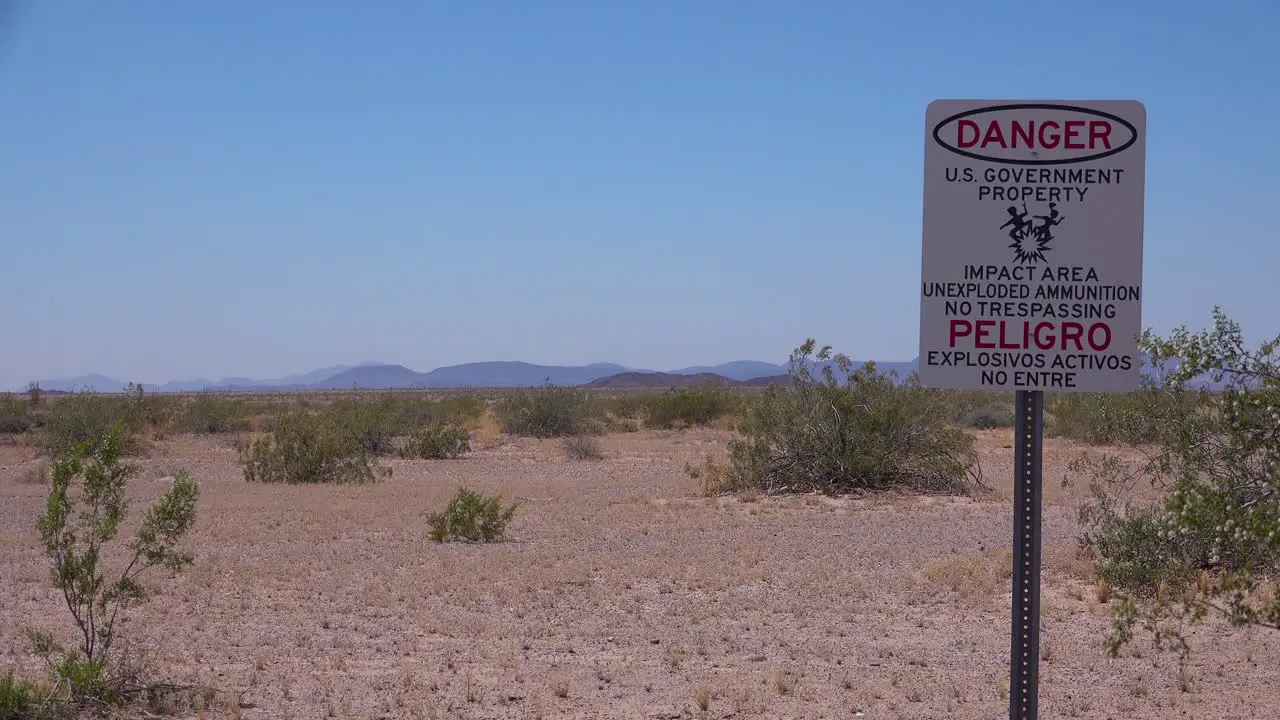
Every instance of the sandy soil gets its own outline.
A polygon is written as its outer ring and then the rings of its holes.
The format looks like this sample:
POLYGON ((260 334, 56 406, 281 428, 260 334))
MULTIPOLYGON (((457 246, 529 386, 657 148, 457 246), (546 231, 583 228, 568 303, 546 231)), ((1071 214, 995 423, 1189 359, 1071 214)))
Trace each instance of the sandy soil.
MULTIPOLYGON (((132 648, 145 648, 156 676, 215 688, 206 718, 239 717, 266 720, 328 718, 1005 718, 1009 644, 1010 449, 1008 431, 980 434, 987 480, 1003 490, 986 499, 702 499, 684 464, 722 450, 728 435, 711 430, 685 433, 637 433, 608 437, 604 461, 569 462, 554 442, 511 441, 454 461, 392 461, 395 475, 380 485, 361 487, 253 486, 242 479, 231 444, 218 438, 175 438, 160 445, 133 489, 139 504, 160 492, 173 469, 186 466, 201 483, 200 519, 188 542, 198 560, 175 580, 158 571, 149 581, 158 594, 130 614, 125 629, 132 648), (495 545, 435 544, 425 537, 424 514, 446 502, 460 482, 522 502, 508 542, 495 545)), ((1074 511, 1088 491, 1064 467, 1082 449, 1051 441, 1046 450, 1046 509, 1041 706, 1043 718, 1280 718, 1280 638, 1213 627, 1196 632, 1196 652, 1182 677, 1176 659, 1140 645, 1137 655, 1107 661, 1099 647, 1110 619, 1075 551, 1074 511)), ((74 627, 50 581, 34 527, 43 488, 24 479, 31 457, 24 448, 0 447, 0 671, 41 672, 24 636, 28 629, 47 629, 70 643, 74 627)))

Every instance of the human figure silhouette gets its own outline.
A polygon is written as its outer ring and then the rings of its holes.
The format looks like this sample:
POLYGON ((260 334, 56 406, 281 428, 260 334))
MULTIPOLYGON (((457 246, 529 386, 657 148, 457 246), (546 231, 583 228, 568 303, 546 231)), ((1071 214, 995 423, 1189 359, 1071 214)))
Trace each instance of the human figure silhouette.
POLYGON ((1018 214, 1016 206, 1010 206, 1006 209, 1011 218, 1000 226, 1000 230, 1013 225, 1008 234, 1010 238, 1016 242, 1021 239, 1020 236, 1032 223, 1026 219, 1028 212, 1024 201, 1022 205, 1022 212, 1018 214))
POLYGON ((1035 219, 1043 221, 1041 225, 1034 229, 1041 240, 1046 242, 1052 239, 1052 228, 1058 225, 1065 219, 1056 208, 1056 202, 1050 202, 1048 206, 1050 210, 1048 215, 1039 215, 1033 216, 1035 219))

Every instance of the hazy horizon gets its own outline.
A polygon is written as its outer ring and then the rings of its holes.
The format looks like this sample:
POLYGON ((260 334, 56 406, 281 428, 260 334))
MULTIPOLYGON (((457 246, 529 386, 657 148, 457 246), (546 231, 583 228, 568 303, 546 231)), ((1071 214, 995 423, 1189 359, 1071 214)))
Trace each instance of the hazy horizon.
POLYGON ((187 5, 145 0, 130 4, 18 1, 0 20, 0 235, 7 274, 0 293, 6 316, 0 387, 92 374, 148 383, 232 377, 272 378, 372 360, 422 371, 469 362, 511 360, 559 366, 607 362, 659 371, 748 359, 780 363, 808 336, 859 359, 905 362, 917 357, 924 112, 934 98, 1133 98, 1148 108, 1143 324, 1158 331, 1206 325, 1219 304, 1252 340, 1280 333, 1268 296, 1280 251, 1266 229, 1279 185, 1280 136, 1269 128, 1279 113, 1280 5, 1262 0, 1219 5, 1074 3, 1069 11, 1017 2, 894 4, 660 1, 630 6, 561 0, 494 11, 477 4, 409 2, 367 7, 331 0, 187 5))

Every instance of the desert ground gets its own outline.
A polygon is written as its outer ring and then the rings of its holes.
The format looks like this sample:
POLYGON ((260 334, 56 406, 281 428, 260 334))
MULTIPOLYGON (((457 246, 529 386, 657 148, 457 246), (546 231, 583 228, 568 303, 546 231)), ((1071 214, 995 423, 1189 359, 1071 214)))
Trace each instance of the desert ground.
MULTIPOLYGON (((176 435, 158 444, 131 489, 135 514, 183 466, 201 483, 198 524, 183 544, 197 554, 193 566, 175 578, 160 570, 147 576, 153 596, 130 612, 124 629, 128 654, 168 682, 205 687, 203 711, 183 710, 176 717, 308 720, 315 718, 942 718, 1006 718, 1009 650, 1010 431, 978 431, 983 472, 995 491, 978 498, 861 497, 703 498, 684 465, 724 451, 728 433, 707 430, 630 432, 605 437, 603 460, 570 461, 555 441, 498 438, 455 460, 388 460, 395 473, 379 485, 288 486, 246 483, 230 438, 176 435), (504 543, 439 545, 426 537, 425 514, 445 504, 461 483, 521 503, 504 543)), ((1076 549, 1075 509, 1089 494, 1083 478, 1072 477, 1065 464, 1080 452, 1108 452, 1050 439, 1045 450, 1045 535, 1040 702, 1042 718, 1280 718, 1280 637, 1211 625, 1194 633, 1195 652, 1185 667, 1143 642, 1115 661, 1101 651, 1111 611, 1076 549)), ((39 676, 43 662, 30 652, 27 630, 47 630, 71 644, 75 626, 52 584, 34 525, 45 489, 30 479, 34 452, 13 445, 0 448, 0 669, 39 676)))

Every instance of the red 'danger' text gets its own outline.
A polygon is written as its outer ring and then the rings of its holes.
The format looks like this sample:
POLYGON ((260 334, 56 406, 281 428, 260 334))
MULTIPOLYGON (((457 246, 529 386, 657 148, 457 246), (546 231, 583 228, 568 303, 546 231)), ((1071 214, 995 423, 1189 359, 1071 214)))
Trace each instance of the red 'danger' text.
POLYGON ((956 147, 985 149, 993 146, 1006 149, 1024 147, 1028 149, 1051 149, 1108 150, 1112 148, 1111 137, 1113 127, 1110 121, 1104 120, 1030 121, 1009 121, 991 120, 986 122, 984 127, 974 120, 963 119, 956 123, 957 132, 956 147))

